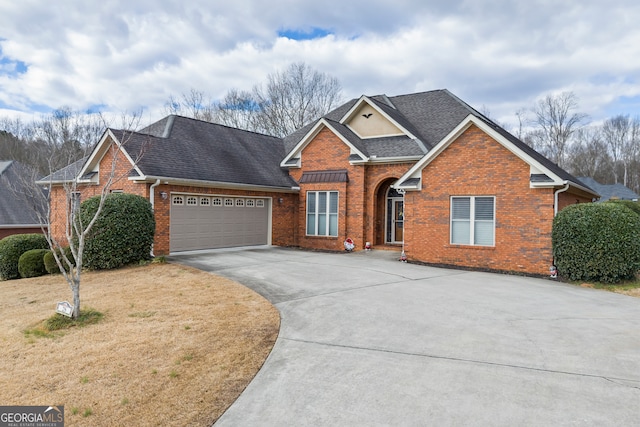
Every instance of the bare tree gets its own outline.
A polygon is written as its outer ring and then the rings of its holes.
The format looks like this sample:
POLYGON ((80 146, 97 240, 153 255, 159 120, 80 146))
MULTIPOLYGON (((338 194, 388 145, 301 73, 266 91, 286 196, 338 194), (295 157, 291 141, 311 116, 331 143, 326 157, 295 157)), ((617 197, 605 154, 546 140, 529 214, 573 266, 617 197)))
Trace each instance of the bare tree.
POLYGON ((176 99, 172 94, 169 99, 165 104, 165 111, 169 114, 175 114, 210 122, 214 121, 214 117, 215 105, 211 100, 207 100, 204 92, 192 88, 188 94, 182 94, 180 99, 176 99))
POLYGON ((261 111, 259 116, 262 132, 277 136, 284 137, 325 114, 337 105, 341 100, 341 86, 336 78, 314 70, 303 62, 291 64, 286 70, 270 74, 267 78, 267 83, 264 89, 260 86, 254 87, 254 97, 261 111))
POLYGON ((242 91, 235 89, 230 89, 223 99, 215 104, 213 122, 214 122, 241 129, 259 132, 257 117, 261 110, 259 106, 250 92, 242 91))
POLYGON ((194 90, 178 99, 171 96, 164 109, 170 114, 177 114, 247 130, 283 137, 291 133, 332 110, 341 102, 341 86, 336 78, 313 69, 304 63, 294 63, 284 70, 268 75, 266 85, 255 85, 250 92, 231 88, 221 101, 210 103, 201 91, 194 90))
POLYGON ((548 95, 543 99, 538 102, 532 111, 535 117, 534 124, 538 128, 531 135, 535 145, 539 148, 544 148, 545 154, 553 161, 562 167, 565 163, 566 152, 572 136, 580 127, 588 115, 574 111, 578 108, 578 102, 574 92, 564 92, 558 95, 548 95))
POLYGON ((590 177, 601 183, 607 183, 611 181, 610 166, 612 162, 605 144, 602 139, 602 134, 599 127, 592 126, 582 128, 575 132, 575 142, 569 147, 568 154, 567 165, 570 171, 576 176, 583 176, 590 177))
POLYGON ((25 122, 20 119, 0 118, 0 129, 4 130, 4 135, 0 135, 0 159, 9 160, 16 160, 26 165, 32 166, 44 176, 51 170, 59 169, 85 156, 100 136, 104 129, 103 118, 98 114, 86 114, 79 111, 75 111, 68 107, 61 107, 48 114, 29 122, 25 122))
POLYGON ((602 126, 603 140, 607 147, 612 158, 611 171, 614 178, 614 183, 622 183, 627 186, 630 180, 631 167, 638 159, 638 143, 640 143, 640 119, 632 119, 627 115, 619 115, 606 120, 602 126))
MULTIPOLYGON (((96 221, 102 212, 106 197, 114 183, 128 178, 129 168, 118 168, 118 163, 127 160, 121 150, 135 135, 132 129, 139 123, 139 115, 127 115, 123 115, 123 130, 110 130, 116 136, 117 142, 110 144, 105 155, 112 160, 107 173, 101 173, 100 187, 90 186, 94 194, 100 197, 97 212, 90 218, 84 218, 79 214, 81 192, 88 188, 78 175, 85 162, 85 157, 73 162, 61 169, 54 168, 59 156, 53 156, 49 162, 50 172, 47 177, 39 179, 39 171, 33 166, 29 173, 25 173, 16 189, 20 187, 20 192, 14 190, 15 196, 27 201, 38 216, 41 224, 46 224, 43 231, 59 269, 72 292, 74 309, 71 317, 76 318, 80 315, 80 290, 85 243, 96 221), (51 224, 54 206, 59 219, 63 218, 64 226, 63 236, 57 235, 51 224), (63 249, 69 247, 70 257, 63 249), (53 206, 54 202, 61 202, 53 206)), ((135 164, 145 151, 143 144, 136 152, 135 164)), ((74 157, 71 152, 66 152, 60 156, 74 157)), ((58 150, 64 151, 65 147, 57 146, 58 150)))

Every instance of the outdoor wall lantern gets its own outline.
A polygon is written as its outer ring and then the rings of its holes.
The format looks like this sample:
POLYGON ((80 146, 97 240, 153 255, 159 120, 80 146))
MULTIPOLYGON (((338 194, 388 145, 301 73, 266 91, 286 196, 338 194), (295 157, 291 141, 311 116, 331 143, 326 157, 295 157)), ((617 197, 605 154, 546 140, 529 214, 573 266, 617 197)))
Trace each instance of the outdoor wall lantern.
POLYGON ((165 200, 169 197, 168 196, 167 192, 163 191, 159 193, 161 194, 160 195, 163 200, 165 200))

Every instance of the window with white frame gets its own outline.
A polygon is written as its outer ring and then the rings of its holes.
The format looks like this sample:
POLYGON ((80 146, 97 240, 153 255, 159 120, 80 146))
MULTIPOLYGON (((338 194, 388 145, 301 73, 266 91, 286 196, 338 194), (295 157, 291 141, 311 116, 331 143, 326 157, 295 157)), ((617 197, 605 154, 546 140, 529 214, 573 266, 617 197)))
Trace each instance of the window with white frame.
POLYGON ((225 198, 224 201, 224 206, 226 207, 230 207, 234 206, 234 200, 230 198, 225 198))
POLYGON ((210 198, 208 197, 200 197, 200 205, 203 206, 209 206, 210 204, 210 198))
POLYGON ((222 204, 222 198, 216 197, 214 199, 213 197, 212 205, 215 206, 221 206, 222 204))
POLYGON ((261 208, 265 207, 265 203, 264 199, 257 199, 256 202, 255 206, 261 208))
POLYGON ((467 197, 451 197, 451 244, 486 246, 494 246, 495 234, 495 197, 489 196, 471 196, 467 197))
POLYGON ((338 236, 338 191, 318 191, 316 192, 307 192, 307 223, 306 234, 314 236, 338 236))
POLYGON ((236 199, 235 201, 235 205, 238 207, 244 207, 245 202, 244 199, 236 199))
POLYGON ((183 196, 181 196, 175 195, 174 197, 173 195, 172 201, 173 205, 182 205, 184 204, 184 200, 183 196))
POLYGON ((246 207, 254 207, 255 205, 255 200, 253 199, 246 199, 246 207))
POLYGON ((187 202, 186 204, 190 206, 194 206, 197 205, 197 197, 193 196, 189 196, 188 198, 187 196, 187 202))

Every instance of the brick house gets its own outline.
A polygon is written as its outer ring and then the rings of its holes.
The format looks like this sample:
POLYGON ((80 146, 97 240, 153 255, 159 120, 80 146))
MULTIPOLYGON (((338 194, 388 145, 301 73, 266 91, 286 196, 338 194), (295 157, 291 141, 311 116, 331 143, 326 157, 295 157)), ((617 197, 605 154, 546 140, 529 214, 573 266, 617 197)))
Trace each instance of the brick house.
MULTIPOLYGON (((155 255, 191 250, 266 244, 340 251, 346 238, 351 238, 359 251, 368 241, 376 248, 404 249, 408 259, 433 264, 545 275, 551 263, 551 225, 556 211, 572 203, 591 202, 598 194, 444 89, 394 97, 380 96, 356 98, 283 139, 276 138, 173 115, 133 134, 109 129, 75 176, 82 187, 82 198, 93 195, 109 177, 114 153, 123 153, 115 169, 117 178, 109 190, 124 191, 146 196, 153 204, 156 222, 155 255)), ((56 212, 62 212, 61 187, 52 192, 52 230, 62 231, 56 212)))

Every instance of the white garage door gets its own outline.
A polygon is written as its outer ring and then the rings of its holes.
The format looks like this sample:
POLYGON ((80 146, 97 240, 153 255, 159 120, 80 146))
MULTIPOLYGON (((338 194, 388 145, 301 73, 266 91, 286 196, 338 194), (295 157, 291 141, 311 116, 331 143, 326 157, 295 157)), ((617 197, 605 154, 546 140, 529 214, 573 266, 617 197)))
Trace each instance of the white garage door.
POLYGON ((208 196, 171 194, 170 233, 170 252, 256 245, 264 245, 269 243, 269 221, 270 199, 232 196, 208 196))

